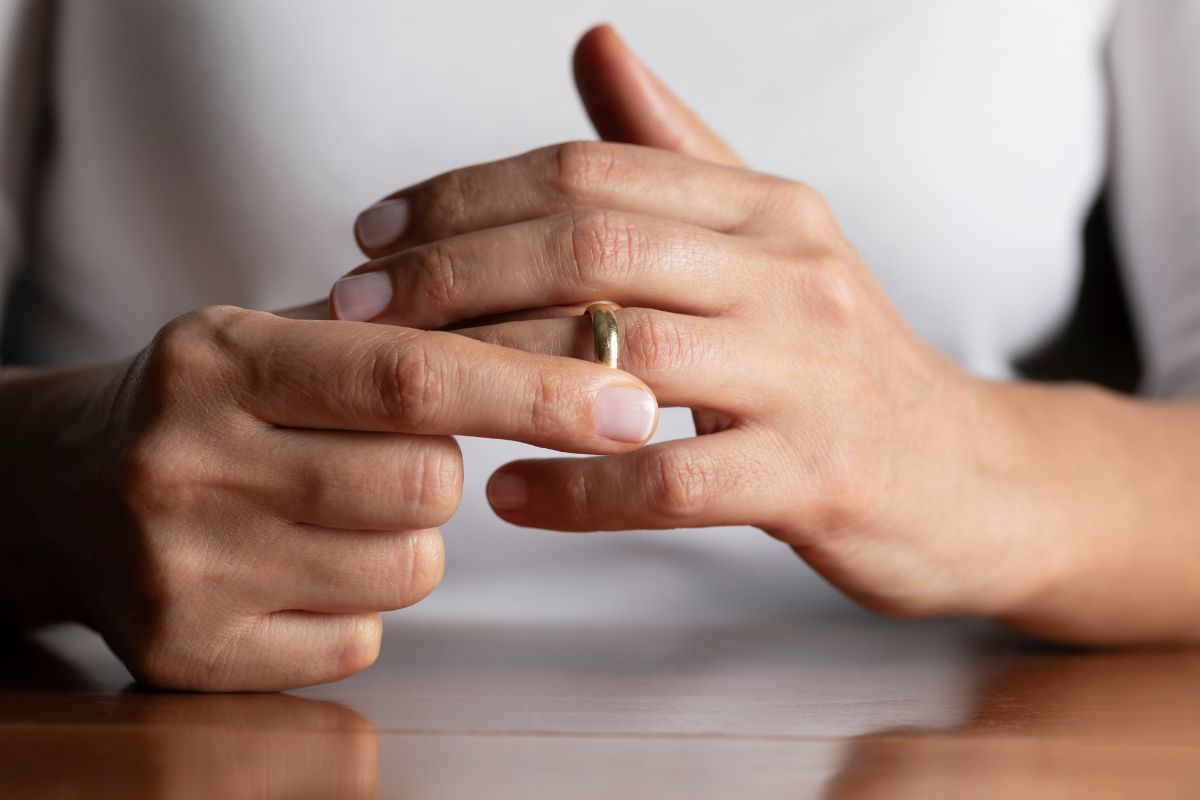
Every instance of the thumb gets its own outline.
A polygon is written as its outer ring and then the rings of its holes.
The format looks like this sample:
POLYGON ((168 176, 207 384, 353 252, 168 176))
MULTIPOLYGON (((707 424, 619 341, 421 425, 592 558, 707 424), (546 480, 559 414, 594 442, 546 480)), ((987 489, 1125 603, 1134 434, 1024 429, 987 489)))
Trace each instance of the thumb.
POLYGON ((701 159, 727 165, 743 165, 741 159, 639 61, 610 25, 600 25, 586 32, 576 46, 573 62, 576 86, 593 125, 604 140, 642 145, 675 151, 701 159))

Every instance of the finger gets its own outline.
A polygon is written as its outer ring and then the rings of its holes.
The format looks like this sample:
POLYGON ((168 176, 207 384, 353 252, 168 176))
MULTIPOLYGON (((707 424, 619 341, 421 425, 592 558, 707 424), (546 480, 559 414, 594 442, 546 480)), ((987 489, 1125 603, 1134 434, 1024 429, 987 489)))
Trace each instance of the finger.
POLYGON ((252 586, 250 600, 259 607, 273 611, 300 610, 327 613, 345 613, 395 610, 417 603, 435 589, 444 572, 443 538, 437 529, 406 531, 350 531, 295 525, 271 539, 270 564, 246 565, 247 580, 243 585, 252 586), (273 580, 263 580, 264 574, 273 576, 273 580))
POLYGON ((452 437, 360 432, 298 430, 272 428, 261 449, 267 454, 253 465, 260 503, 282 520, 335 529, 383 531, 429 528, 444 524, 456 510, 461 496, 463 472, 462 457, 458 444, 452 437))
POLYGON ((742 163, 733 150, 705 125, 693 111, 684 104, 638 59, 610 26, 602 25, 589 30, 577 44, 574 57, 574 70, 577 89, 596 130, 606 140, 639 144, 675 151, 720 164, 738 165, 742 163))
POLYGON ((727 312, 748 291, 742 276, 748 263, 762 262, 768 256, 750 241, 665 219, 603 211, 579 211, 477 232, 406 250, 363 266, 336 283, 330 293, 331 316, 340 319, 366 320, 431 329, 487 315, 552 305, 582 304, 604 298, 625 306, 650 306, 683 313, 709 315, 727 312))
POLYGON ((511 158, 454 170, 403 190, 362 212, 354 226, 360 249, 374 259, 405 248, 469 232, 534 219, 577 208, 599 208, 671 218, 692 225, 725 232, 743 229, 762 205, 764 196, 787 183, 783 180, 734 167, 709 163, 681 154, 625 144, 577 141, 542 148, 511 158))
MULTIPOLYGON (((225 651, 226 660, 219 671, 207 670, 191 679, 169 683, 151 678, 149 682, 162 688, 195 689, 206 691, 277 691, 339 680, 362 670, 375 661, 380 647, 382 624, 378 614, 319 614, 297 611, 287 611, 264 615, 247 621, 246 626, 225 651)), ((211 654, 197 654, 197 660, 211 659, 211 654)))
MULTIPOLYGON (((618 349, 621 368, 646 382, 662 406, 697 406, 737 415, 752 411, 765 394, 761 372, 752 367, 739 333, 721 319, 689 316, 645 308, 623 308, 614 310, 618 321, 618 349)), ((510 322, 455 330, 459 334, 482 341, 529 352, 594 360, 594 336, 588 316, 574 316, 510 322)))
POLYGON ((767 488, 795 482, 787 476, 777 476, 779 461, 764 457, 762 443, 746 429, 736 428, 716 434, 655 444, 635 452, 617 456, 526 460, 507 464, 491 477, 487 489, 488 499, 496 513, 509 522, 523 526, 568 531, 655 529, 742 524, 772 527, 778 501, 767 488))
MULTIPOLYGON (((467 328, 501 324, 506 322, 558 318, 577 317, 585 312, 592 302, 567 305, 547 306, 488 315, 455 323, 444 327, 443 330, 457 331, 467 328)), ((607 301, 609 306, 615 309, 619 307, 615 302, 607 301)))
MULTIPOLYGON (((530 354, 493 346, 450 333, 417 331, 370 324, 285 320, 263 312, 237 311, 199 317, 219 321, 219 329, 206 338, 219 342, 220 352, 238 370, 236 376, 218 375, 221 387, 239 393, 236 402, 260 420, 284 427, 447 435, 457 434, 510 439, 566 451, 605 453, 625 451, 644 442, 652 434, 658 418, 656 401, 645 385, 627 373, 572 359, 530 354)), ((182 343, 165 347, 182 351, 182 343)), ((208 359, 188 356, 200 364, 208 359)))

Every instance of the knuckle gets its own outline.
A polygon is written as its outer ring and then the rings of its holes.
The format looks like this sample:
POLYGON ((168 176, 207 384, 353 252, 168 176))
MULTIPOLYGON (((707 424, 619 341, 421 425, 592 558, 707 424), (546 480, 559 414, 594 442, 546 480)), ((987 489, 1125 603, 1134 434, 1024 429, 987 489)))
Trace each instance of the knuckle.
POLYGON ((443 174, 430 181, 422 194, 424 202, 423 224, 432 230, 444 235, 462 230, 465 226, 471 205, 470 168, 454 170, 443 174))
POLYGON ((330 670, 333 678, 347 677, 370 667, 377 659, 380 651, 382 634, 382 621, 378 614, 366 614, 347 618, 346 623, 347 627, 333 645, 330 655, 330 670))
POLYGON ((529 431, 534 436, 543 440, 550 438, 560 431, 562 422, 559 411, 565 397, 567 389, 563 376, 547 370, 539 370, 532 376, 530 389, 527 393, 528 405, 526 416, 529 431))
POLYGON ((451 245, 444 241, 436 241, 418 249, 416 253, 417 257, 418 281, 422 299, 434 308, 452 307, 463 292, 462 280, 464 274, 451 245))
POLYGON ((552 368, 536 369, 528 379, 527 390, 523 395, 528 399, 523 418, 531 438, 540 441, 552 441, 568 435, 582 420, 584 413, 581 406, 581 385, 573 375, 552 368))
POLYGON ((200 308, 186 314, 175 321, 186 327, 195 327, 215 333, 226 327, 233 320, 242 316, 251 315, 255 313, 239 307, 228 305, 213 305, 200 308))
POLYGON ((622 352, 630 370, 647 373, 678 368, 703 357, 705 352, 715 347, 715 343, 701 336, 693 329, 681 324, 673 318, 650 309, 631 308, 618 310, 617 314, 621 318, 622 352))
POLYGON ((579 285, 587 289, 602 290, 620 283, 638 260, 638 249, 637 233, 633 226, 616 214, 604 211, 585 210, 572 212, 566 215, 568 251, 579 285))
POLYGON ((799 224, 804 231, 807 239, 818 238, 823 239, 837 236, 840 230, 836 222, 836 218, 825 197, 814 188, 801 182, 779 178, 769 177, 760 201, 761 205, 775 210, 779 216, 799 224))
POLYGON ((218 358, 219 339, 221 332, 240 310, 227 307, 210 307, 188 313, 170 322, 159 331, 151 344, 148 374, 151 378, 170 380, 181 375, 190 378, 198 373, 207 374, 218 358))
POLYGON ((836 218, 830 205, 825 196, 810 186, 803 185, 801 190, 802 204, 806 217, 815 225, 828 232, 833 232, 838 230, 836 218))
POLYGON ((720 476, 709 460, 677 452, 669 448, 663 448, 645 461, 646 474, 644 479, 651 492, 650 501, 655 512, 664 518, 682 520, 696 517, 710 505, 719 490, 720 476))
POLYGON ((800 185, 791 180, 764 173, 751 173, 749 179, 754 187, 750 209, 734 229, 742 227, 764 214, 789 220, 797 216, 798 193, 793 188, 800 185))
POLYGON ((386 559, 374 566, 374 577, 383 586, 389 587, 390 601, 388 605, 392 608, 401 608, 414 604, 428 595, 440 582, 444 569, 444 550, 440 532, 435 528, 407 531, 397 535, 386 559))
POLYGON ((806 217, 815 217, 829 212, 829 207, 823 195, 811 186, 802 182, 783 179, 775 184, 777 191, 781 193, 787 205, 800 215, 806 217))
POLYGON ((406 475, 406 484, 402 490, 403 497, 410 498, 421 511, 422 525, 440 525, 447 521, 454 513, 461 497, 463 478, 463 469, 461 453, 456 443, 450 438, 444 445, 440 439, 437 444, 429 443, 422 446, 412 468, 406 475))
POLYGON ((852 328, 858 319, 860 302, 858 285, 848 270, 844 260, 832 254, 824 254, 808 260, 802 281, 804 285, 801 296, 805 298, 808 316, 840 330, 852 328))
POLYGON ((566 464, 561 479, 560 493, 561 505, 568 520, 587 520, 592 518, 592 507, 593 499, 591 493, 587 474, 581 465, 566 464))
POLYGON ((433 358, 423 337, 383 347, 376 352, 372 369, 375 385, 383 407, 390 418, 404 430, 419 432, 429 426, 442 403, 447 382, 446 361, 433 358))
POLYGON ((591 141, 570 141, 553 147, 554 163, 554 186, 568 206, 587 206, 601 195, 599 190, 611 180, 616 166, 617 149, 607 143, 591 141))
POLYGON ((114 470, 118 497, 124 508, 137 518, 165 515, 177 509, 191 507, 200 489, 192 465, 201 460, 189 457, 186 446, 172 441, 168 435, 154 431, 143 433, 128 446, 118 458, 114 470))
MULTIPOLYGON (((170 322, 160 330, 146 352, 141 376, 142 384, 154 398, 162 400, 194 398, 198 391, 229 390, 229 383, 226 379, 233 368, 241 369, 250 365, 252 360, 245 357, 255 332, 264 321, 275 318, 271 314, 228 306, 212 306, 188 313, 170 322)), ((254 380, 256 375, 241 375, 245 380, 254 380)))

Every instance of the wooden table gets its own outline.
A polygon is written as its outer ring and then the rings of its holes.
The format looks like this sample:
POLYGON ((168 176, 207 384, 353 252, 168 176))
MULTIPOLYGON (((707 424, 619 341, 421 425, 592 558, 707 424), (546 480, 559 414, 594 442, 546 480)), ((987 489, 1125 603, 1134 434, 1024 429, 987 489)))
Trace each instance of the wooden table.
POLYGON ((562 798, 853 798, 1200 797, 1200 652, 1089 653, 1036 647, 974 623, 902 623, 854 617, 801 620, 791 627, 535 627, 410 623, 401 614, 389 620, 381 661, 366 673, 341 683, 276 695, 191 695, 140 691, 94 636, 72 628, 8 646, 0 686, 0 797, 562 798))

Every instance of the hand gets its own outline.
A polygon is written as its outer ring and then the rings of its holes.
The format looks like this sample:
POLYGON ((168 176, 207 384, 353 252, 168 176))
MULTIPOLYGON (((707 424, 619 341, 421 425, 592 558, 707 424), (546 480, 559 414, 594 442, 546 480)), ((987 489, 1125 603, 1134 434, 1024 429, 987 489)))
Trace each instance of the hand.
POLYGON ((624 368, 646 381, 664 405, 692 407, 700 436, 600 458, 525 460, 504 466, 489 483, 489 498, 498 514, 516 524, 563 530, 606 530, 752 524, 783 540, 834 584, 870 607, 897 614, 998 612, 1023 587, 1020 543, 1006 535, 1015 527, 973 443, 984 403, 981 385, 919 340, 900 318, 816 191, 803 184, 750 171, 632 58, 608 28, 585 36, 576 55, 577 79, 597 128, 612 138, 636 139, 682 152, 612 143, 574 142, 447 174, 398 193, 359 218, 359 242, 374 259, 333 287, 331 306, 338 316, 431 328, 454 326, 461 335, 530 352, 590 357, 588 326, 561 314, 600 298, 618 302, 624 368), (541 307, 540 320, 505 316, 541 307))
MULTIPOLYGON (((271 690, 339 679, 374 661, 380 644, 379 611, 409 606, 432 590, 443 574, 442 545, 437 526, 450 517, 460 498, 463 463, 452 433, 509 438, 572 452, 625 453, 649 437, 658 418, 654 399, 634 377, 596 365, 503 349, 452 335, 331 321, 300 321, 234 308, 209 308, 171 322, 132 363, 94 371, 59 412, 40 421, 54 447, 44 464, 28 462, 23 469, 40 473, 29 496, 18 499, 30 528, 44 534, 29 571, 73 601, 68 614, 96 628, 139 680, 163 687, 208 690, 271 690)), ((26 395, 12 408, 33 408, 30 398, 61 394, 44 375, 6 389, 26 395)))

